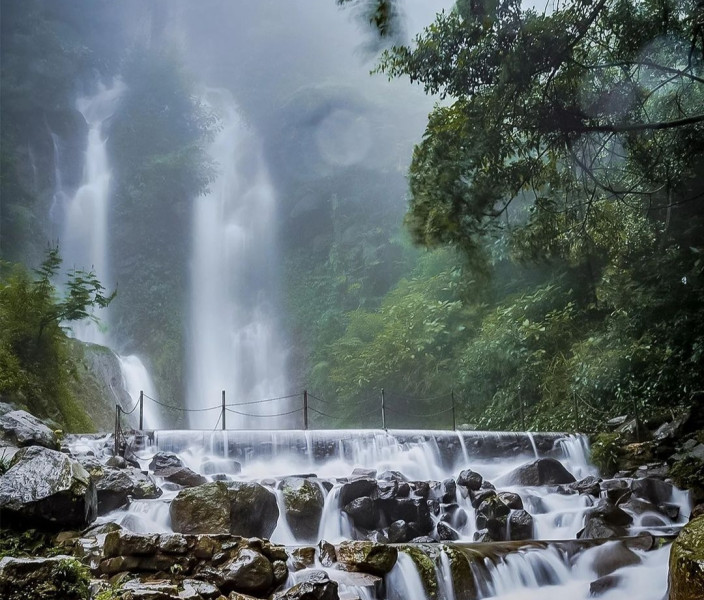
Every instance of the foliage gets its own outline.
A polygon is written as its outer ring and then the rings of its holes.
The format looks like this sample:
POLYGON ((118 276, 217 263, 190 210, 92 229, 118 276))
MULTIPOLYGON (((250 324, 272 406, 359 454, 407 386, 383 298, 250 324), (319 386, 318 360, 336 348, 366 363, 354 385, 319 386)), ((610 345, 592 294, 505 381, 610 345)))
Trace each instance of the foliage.
POLYGON ((57 248, 48 248, 44 261, 32 276, 24 267, 5 265, 0 287, 0 385, 0 394, 10 400, 26 407, 35 414, 56 419, 70 430, 80 429, 87 431, 91 429, 90 421, 72 398, 70 391, 70 381, 76 369, 68 353, 69 340, 66 331, 70 323, 88 318, 94 319, 93 309, 109 305, 116 293, 107 295, 93 271, 74 270, 68 273, 64 293, 59 295, 52 281, 59 275, 61 260, 57 248))
POLYGON ((606 476, 610 476, 614 474, 618 467, 620 455, 621 441, 618 433, 599 433, 595 438, 591 445, 591 460, 599 469, 602 474, 606 476))
POLYGON ((29 529, 19 532, 9 529, 0 529, 0 558, 5 556, 22 557, 52 556, 60 553, 60 549, 55 546, 50 535, 35 529, 29 529))

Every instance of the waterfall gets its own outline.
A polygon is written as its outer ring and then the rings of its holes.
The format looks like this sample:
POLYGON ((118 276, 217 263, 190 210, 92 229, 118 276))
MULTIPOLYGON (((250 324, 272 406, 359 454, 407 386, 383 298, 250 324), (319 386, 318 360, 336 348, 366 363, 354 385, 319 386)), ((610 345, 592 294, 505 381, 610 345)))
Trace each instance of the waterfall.
MULTIPOLYGON (((108 159, 105 127, 116 107, 126 86, 117 78, 110 87, 100 84, 95 95, 78 98, 76 105, 88 124, 88 136, 82 182, 75 194, 70 198, 64 193, 59 165, 59 142, 57 136, 51 131, 56 169, 55 178, 55 192, 50 212, 51 221, 61 221, 61 253, 65 264, 72 269, 93 270, 106 288, 110 288, 110 272, 108 258, 108 218, 112 172, 108 159)), ((134 403, 138 402, 140 390, 155 398, 155 389, 145 366, 137 356, 118 356, 123 377, 123 385, 134 403)), ((100 319, 101 325, 88 319, 72 325, 72 334, 81 341, 112 347, 112 342, 106 328, 109 321, 109 308, 95 311, 94 315, 100 319)), ((154 429, 161 424, 153 403, 145 402, 145 424, 154 429)), ((136 414, 132 419, 133 424, 137 423, 136 414)))
MULTIPOLYGON (((208 152, 218 168, 218 176, 211 184, 209 193, 194 200, 193 257, 191 267, 191 309, 188 402, 189 409, 218 405, 224 389, 228 404, 238 404, 226 414, 228 428, 276 429, 285 426, 300 415, 281 415, 291 409, 285 400, 258 402, 286 394, 285 357, 275 310, 277 299, 276 199, 256 137, 245 126, 229 93, 222 90, 210 90, 204 99, 221 118, 222 127, 212 142, 208 152)), ((190 427, 212 429, 216 424, 217 412, 193 412, 191 416, 190 427)))

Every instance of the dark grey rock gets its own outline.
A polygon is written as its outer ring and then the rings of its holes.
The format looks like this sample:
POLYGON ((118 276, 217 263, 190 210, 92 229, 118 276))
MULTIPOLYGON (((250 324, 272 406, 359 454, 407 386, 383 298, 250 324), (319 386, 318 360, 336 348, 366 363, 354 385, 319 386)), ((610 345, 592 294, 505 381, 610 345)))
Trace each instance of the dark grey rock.
POLYGON ((16 446, 20 447, 39 446, 54 450, 59 450, 60 446, 58 439, 54 431, 36 417, 23 410, 14 410, 0 416, 0 446, 16 446))
POLYGON ((313 541, 317 534, 324 504, 324 496, 320 486, 315 482, 308 479, 294 477, 284 479, 282 488, 287 521, 297 539, 305 541, 313 541))
POLYGON ((235 591, 258 596, 268 594, 275 582, 273 567, 269 560, 258 552, 249 548, 242 548, 235 557, 220 567, 223 579, 222 583, 219 587, 223 593, 229 593, 235 591))
POLYGON ((285 591, 278 593, 274 596, 274 600, 339 600, 338 589, 338 585, 336 581, 332 581, 326 573, 321 571, 314 571, 304 581, 297 584, 285 591))
POLYGON ((366 529, 371 529, 375 528, 379 519, 379 511, 374 500, 367 496, 355 499, 342 508, 343 512, 349 515, 356 526, 366 529))
POLYGON ((553 458, 540 458, 532 462, 521 466, 501 478, 500 482, 504 485, 539 486, 567 484, 572 483, 576 481, 573 475, 557 460, 553 458))
POLYGON ((269 538, 276 527, 279 516, 279 511, 274 493, 259 484, 252 482, 227 482, 226 485, 229 491, 230 505, 230 530, 232 534, 251 537, 269 538))
POLYGON ((508 517, 507 536, 510 540, 528 540, 533 539, 534 523, 533 517, 529 513, 521 509, 519 510, 513 510, 508 517))

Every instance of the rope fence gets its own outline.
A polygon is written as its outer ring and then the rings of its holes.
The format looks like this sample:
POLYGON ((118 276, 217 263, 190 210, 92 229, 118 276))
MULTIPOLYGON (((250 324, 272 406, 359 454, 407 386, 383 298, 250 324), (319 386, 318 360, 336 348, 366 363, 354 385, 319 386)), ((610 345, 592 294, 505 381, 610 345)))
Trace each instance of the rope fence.
MULTIPOLYGON (((342 407, 336 402, 322 398, 306 391, 257 400, 226 403, 226 390, 222 390, 221 403, 206 407, 190 408, 164 402, 140 391, 139 398, 129 410, 123 409, 120 405, 116 405, 115 429, 115 450, 126 443, 127 439, 122 428, 122 417, 130 415, 139 408, 138 430, 144 431, 144 404, 146 400, 170 411, 181 413, 199 413, 218 411, 218 417, 213 430, 227 430, 227 413, 250 419, 261 419, 264 424, 267 419, 285 417, 301 414, 303 429, 308 430, 310 425, 309 417, 313 415, 318 423, 322 419, 338 423, 349 418, 349 411, 342 411, 342 407), (262 406, 274 402, 288 401, 288 406, 280 406, 276 412, 255 412, 236 410, 241 407, 258 405, 262 406), (291 406, 296 399, 302 400, 299 406, 291 406), (340 414, 335 414, 335 409, 340 410, 340 414), (311 404, 319 403, 319 408, 311 404)), ((451 428, 456 429, 454 392, 422 398, 395 398, 393 403, 389 406, 383 388, 378 398, 365 398, 346 405, 359 409, 363 408, 370 416, 374 411, 374 404, 379 407, 380 428, 387 430, 387 412, 398 417, 398 421, 408 418, 428 418, 451 414, 451 428), (408 411, 408 406, 414 404, 436 402, 442 400, 448 402, 438 410, 424 413, 416 413, 408 411)))

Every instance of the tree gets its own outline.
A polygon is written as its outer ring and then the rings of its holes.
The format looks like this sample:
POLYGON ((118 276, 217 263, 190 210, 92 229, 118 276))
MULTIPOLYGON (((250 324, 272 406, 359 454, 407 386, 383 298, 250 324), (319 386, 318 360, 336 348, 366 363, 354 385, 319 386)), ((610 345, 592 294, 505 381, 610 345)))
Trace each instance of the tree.
POLYGON ((98 321, 93 309, 107 307, 115 296, 117 291, 107 294, 93 271, 75 270, 68 273, 65 293, 59 296, 53 281, 60 274, 61 260, 58 248, 48 248, 44 262, 34 272, 34 277, 21 265, 1 265, 5 271, 0 282, 0 395, 32 410, 40 415, 52 416, 72 426, 89 430, 90 424, 83 415, 76 416, 76 408, 68 390, 68 379, 73 369, 68 350, 69 339, 66 332, 70 323, 88 318, 98 321))
POLYGON ((474 252, 486 234, 506 229, 514 234, 519 249, 530 254, 590 254, 599 243, 599 233, 642 215, 658 221, 660 231, 667 230, 677 216, 687 219, 698 212, 704 193, 704 8, 693 0, 651 0, 635 3, 625 0, 577 0, 556 4, 544 13, 522 8, 521 0, 460 0, 451 12, 438 15, 435 22, 416 38, 415 48, 397 47, 385 52, 378 69, 392 77, 406 75, 429 91, 453 102, 436 106, 431 115, 423 141, 416 147, 410 172, 411 205, 407 221, 417 242, 430 246, 452 243, 474 252))

